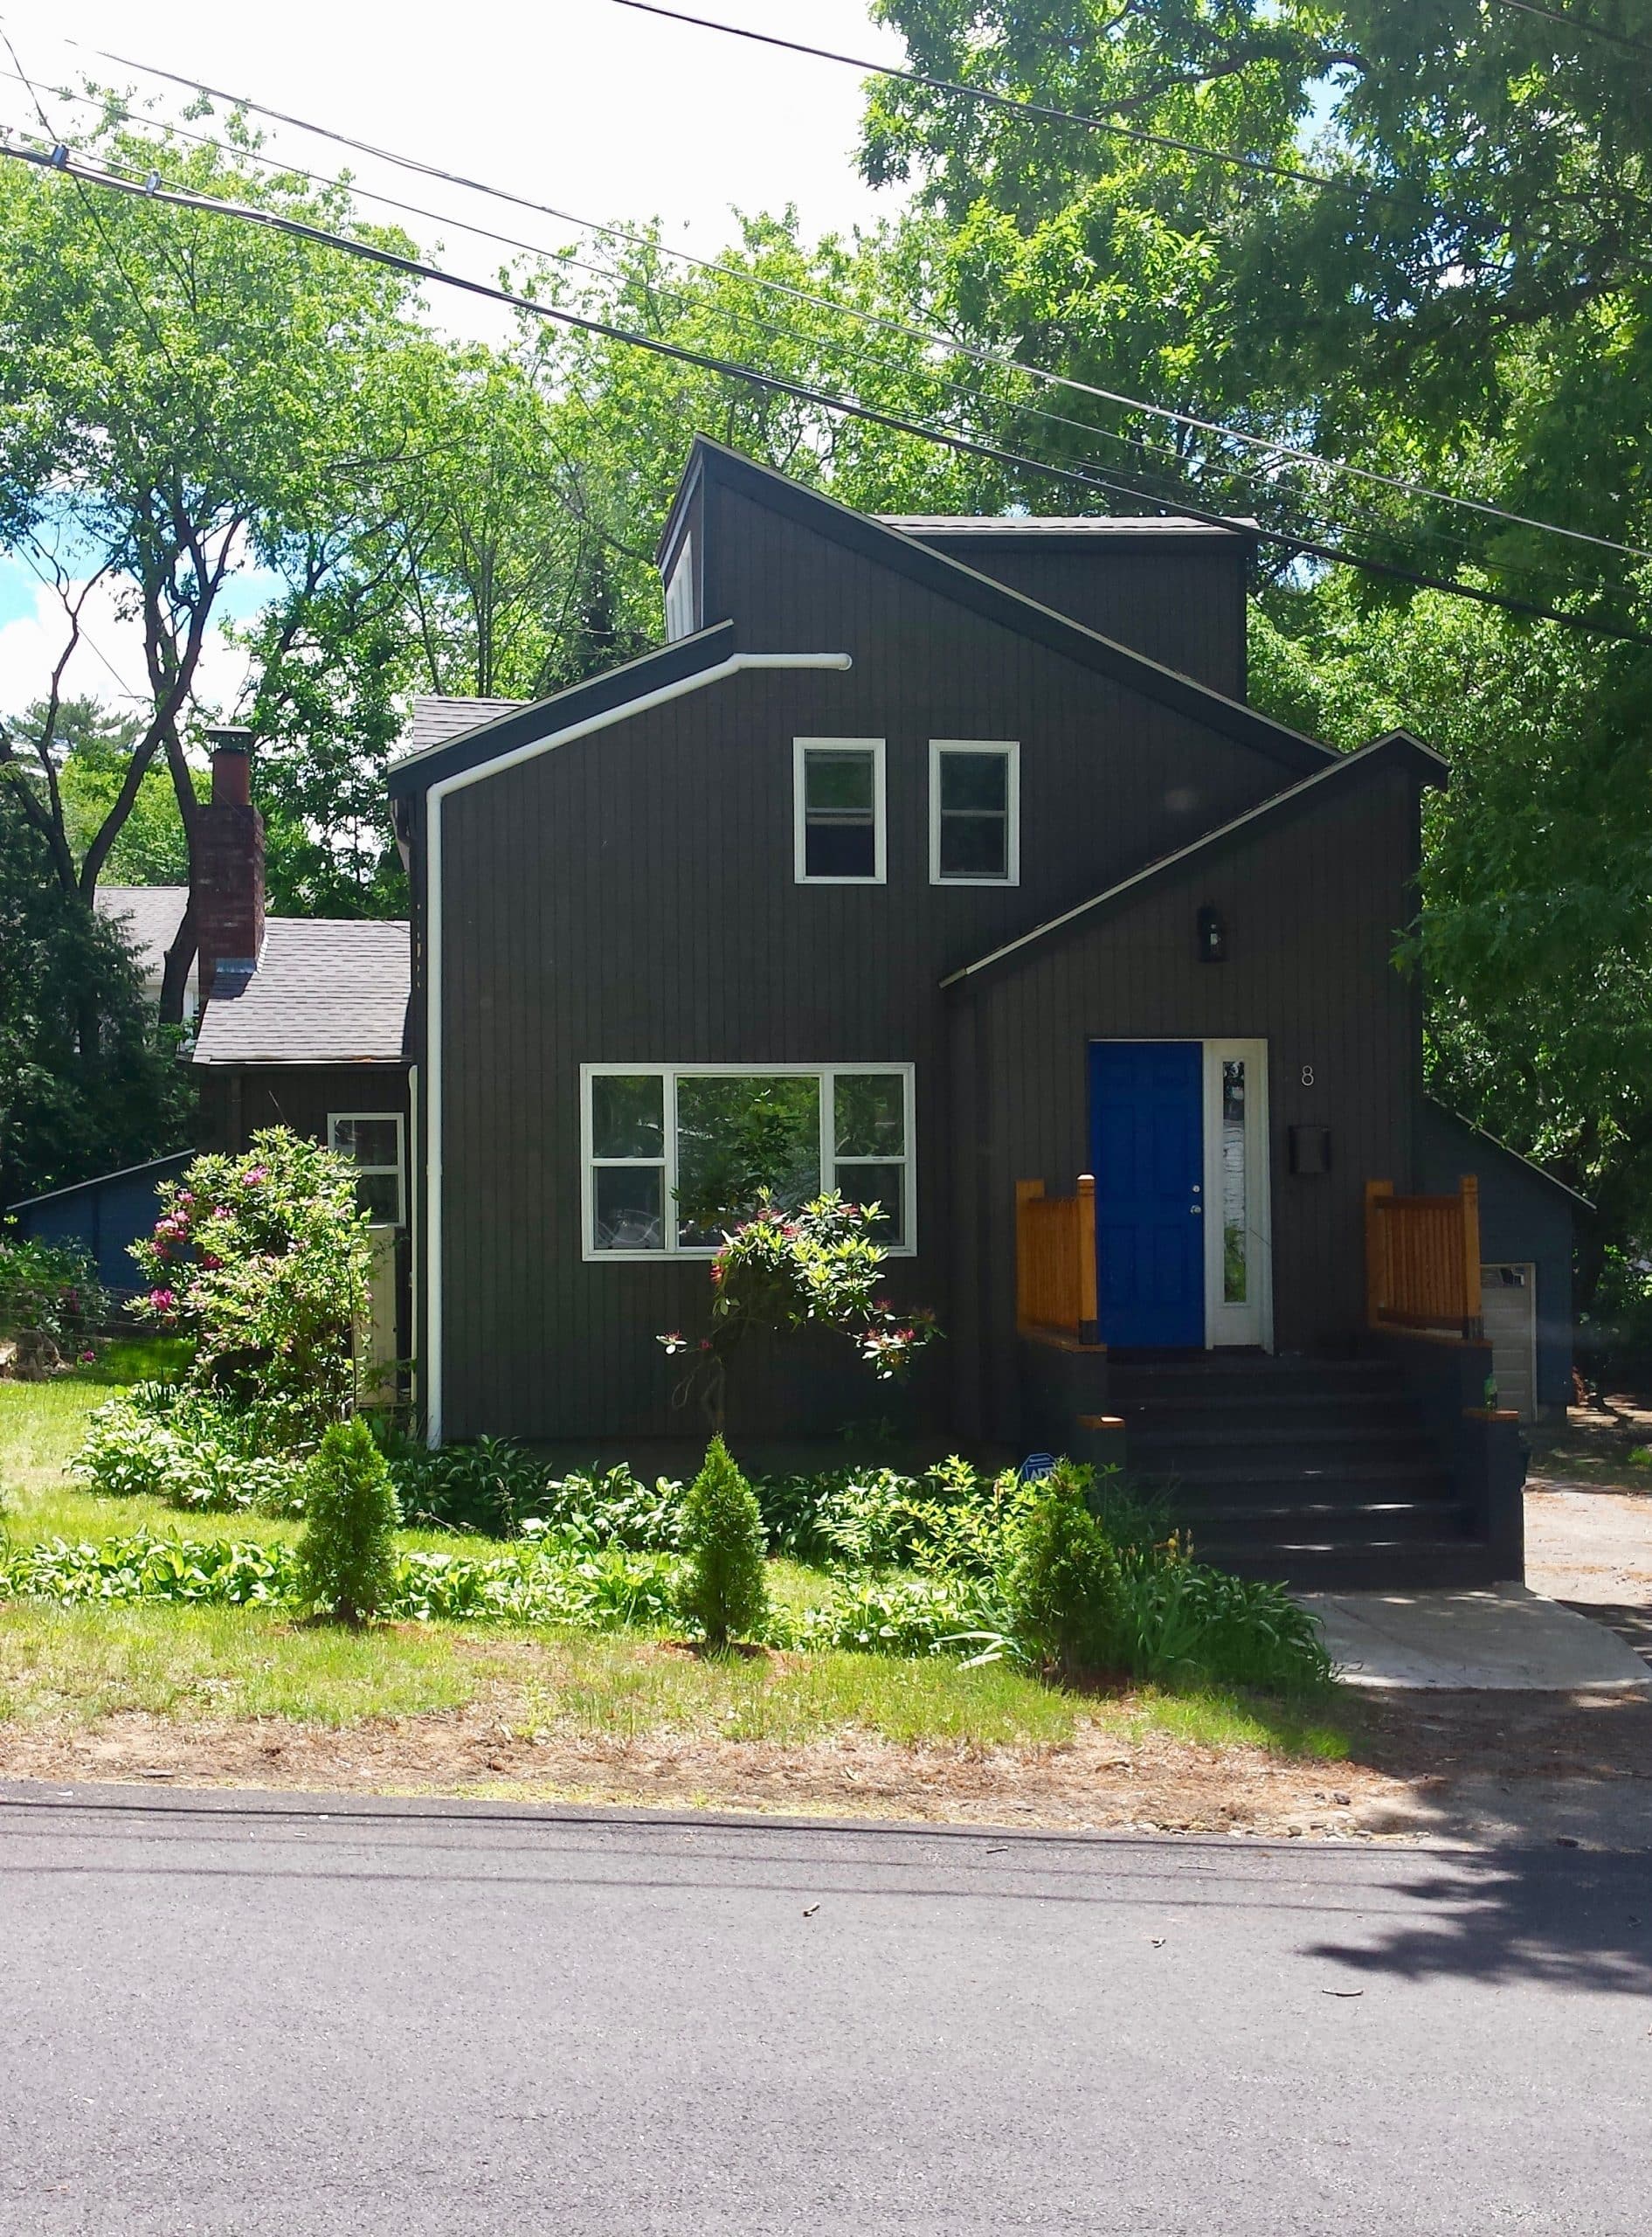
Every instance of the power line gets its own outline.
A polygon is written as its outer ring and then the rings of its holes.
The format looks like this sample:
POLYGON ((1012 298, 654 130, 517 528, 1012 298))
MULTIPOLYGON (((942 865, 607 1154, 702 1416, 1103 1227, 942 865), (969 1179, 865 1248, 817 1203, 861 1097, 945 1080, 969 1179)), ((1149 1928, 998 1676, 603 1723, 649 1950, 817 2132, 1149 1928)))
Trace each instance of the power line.
MULTIPOLYGON (((724 275, 921 343, 948 350, 985 368, 1015 372, 1044 386, 1055 386, 1322 472, 1475 514, 1503 525, 1550 534, 1643 563, 1652 561, 1651 551, 1344 461, 1085 381, 929 329, 776 281, 667 246, 624 227, 601 224, 416 157, 405 156, 187 76, 103 50, 91 49, 100 59, 151 75, 393 166, 608 238, 653 251, 700 270, 724 275)), ((543 255, 545 250, 363 190, 363 197, 543 255)), ((826 52, 765 34, 741 31, 736 34, 810 52, 826 52)), ((617 3, 670 16, 647 0, 617 0, 617 3)), ((709 19, 682 17, 697 24, 709 19)))
POLYGON ((1364 197, 1395 188, 1334 176, 1125 125, 1116 120, 1083 114, 918 71, 881 63, 759 30, 688 13, 658 4, 658 0, 615 0, 615 3, 641 13, 843 66, 870 74, 972 100, 1004 111, 1022 114, 1210 161, 1256 176, 1364 197))
MULTIPOLYGON (((274 211, 150 183, 142 184, 77 164, 61 147, 46 153, 0 144, 0 156, 76 178, 104 190, 203 213, 226 217, 377 264, 384 268, 497 302, 536 318, 794 398, 826 411, 934 443, 962 454, 1046 476, 1069 485, 1123 495, 1158 506, 1161 509, 1233 532, 1233 523, 1210 509, 1165 497, 1091 468, 1067 467, 826 391, 719 357, 537 300, 274 211)), ((1540 619, 1652 651, 1652 639, 1595 618, 1522 599, 1286 532, 1257 527, 1245 532, 1289 551, 1533 619, 1540 619)))
POLYGON ((1578 17, 1537 3, 1537 0, 1497 0, 1497 3, 1529 16, 1564 28, 1570 31, 1597 38, 1627 51, 1652 57, 1652 44, 1578 17))
MULTIPOLYGON (((480 239, 554 260, 559 267, 579 271, 611 283, 619 275, 613 268, 595 265, 538 243, 504 234, 467 220, 379 193, 354 182, 352 190, 358 199, 472 233, 480 239)), ((1100 440, 1119 448, 1135 451, 1134 439, 1096 424, 1019 402, 1010 408, 1050 426, 1070 430, 1091 440, 1100 440)), ((813 346, 813 337, 735 308, 722 305, 719 315, 774 338, 793 343, 806 349, 813 346)), ((1497 562, 1501 571, 1519 575, 1533 582, 1555 584, 1564 590, 1579 587, 1568 578, 1549 569, 1503 559, 1497 562)), ((335 183, 280 157, 259 155, 254 159, 266 168, 325 189, 335 183)), ((1409 532, 1449 546, 1458 554, 1469 556, 1472 549, 1464 538, 1426 523, 1411 523, 1409 532)), ((978 405, 984 401, 979 393, 932 369, 926 369, 925 378, 969 405, 978 405)), ((660 295, 683 306, 702 301, 684 290, 645 276, 641 281, 652 295, 660 295)), ((1151 502, 1175 502, 1186 486, 1165 474, 1159 481, 1173 484, 1168 491, 1164 488, 1140 489, 1138 494, 1151 502)), ((199 146, 218 148, 223 143, 169 122, 156 128, 199 146)), ((757 276, 724 266, 715 266, 695 258, 690 260, 709 270, 751 282, 757 276)), ((818 299, 826 308, 840 308, 846 315, 859 319, 876 318, 851 306, 835 304, 829 299, 818 299)), ((1227 474, 1241 483, 1247 502, 1256 502, 1241 470, 1229 467, 1227 474)), ((69 100, 94 107, 102 106, 91 96, 67 94, 69 100)), ((105 159, 106 167, 132 179, 140 175, 105 159)), ((918 340, 925 338, 921 329, 897 329, 918 340)), ((0 69, 0 78, 14 77, 21 84, 28 80, 0 69)), ((1356 527, 1368 527, 1373 523, 1356 515, 1356 527)), ((644 237, 636 236, 639 246, 654 246, 644 237)), ((1292 492, 1293 502, 1302 507, 1300 493, 1292 492)), ((987 364, 1004 363, 983 352, 987 364)), ((798 292, 786 287, 781 291, 789 295, 798 292)), ((876 319, 877 323, 886 325, 895 322, 876 319)), ((1343 525, 1333 520, 1329 526, 1343 525)))

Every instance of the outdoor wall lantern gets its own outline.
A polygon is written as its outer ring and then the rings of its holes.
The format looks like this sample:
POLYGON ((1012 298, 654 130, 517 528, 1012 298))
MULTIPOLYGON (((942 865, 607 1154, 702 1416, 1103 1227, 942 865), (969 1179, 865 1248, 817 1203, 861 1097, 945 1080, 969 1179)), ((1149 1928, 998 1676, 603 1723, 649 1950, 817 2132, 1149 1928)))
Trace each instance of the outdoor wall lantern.
POLYGON ((1213 905, 1206 904, 1198 910, 1198 945, 1200 959, 1208 962, 1220 962, 1227 959, 1227 928, 1222 916, 1213 905))

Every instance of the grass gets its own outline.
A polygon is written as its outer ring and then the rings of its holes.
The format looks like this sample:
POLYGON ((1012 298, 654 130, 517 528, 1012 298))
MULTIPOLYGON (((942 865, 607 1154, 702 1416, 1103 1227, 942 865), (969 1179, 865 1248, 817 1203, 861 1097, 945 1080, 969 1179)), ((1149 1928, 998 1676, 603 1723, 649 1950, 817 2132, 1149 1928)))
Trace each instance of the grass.
MULTIPOLYGON (((907 1659, 839 1652, 710 1659, 646 1635, 521 1634, 454 1626, 398 1624, 361 1633, 306 1625, 264 1610, 167 1606, 91 1608, 13 1604, 0 1610, 0 1726, 82 1728, 132 1710, 188 1725, 272 1718, 342 1731, 372 1721, 461 1710, 485 1700, 516 1733, 568 1740, 741 1742, 791 1748, 856 1733, 904 1748, 1060 1749, 1086 1727, 1101 1727, 1129 1744, 1158 1735, 1213 1750, 1248 1745, 1329 1762, 1346 1756, 1350 1743, 1334 1710, 1309 1710, 1211 1691, 1172 1693, 1150 1687, 1116 1698, 1088 1698, 1047 1686, 1005 1663, 967 1671, 947 1659, 907 1659)), ((0 1383, 0 1486, 7 1494, 3 1528, 15 1544, 52 1536, 97 1539, 133 1529, 270 1541, 295 1537, 300 1524, 248 1514, 184 1514, 149 1499, 114 1501, 79 1489, 66 1473, 92 1408, 134 1379, 166 1379, 178 1362, 154 1342, 112 1346, 95 1366, 39 1384, 0 1383)), ((771 1599, 798 1611, 825 1600, 832 1587, 826 1572, 778 1559, 767 1565, 771 1599)), ((490 1541, 430 1530, 398 1534, 409 1548, 481 1552, 490 1541)))

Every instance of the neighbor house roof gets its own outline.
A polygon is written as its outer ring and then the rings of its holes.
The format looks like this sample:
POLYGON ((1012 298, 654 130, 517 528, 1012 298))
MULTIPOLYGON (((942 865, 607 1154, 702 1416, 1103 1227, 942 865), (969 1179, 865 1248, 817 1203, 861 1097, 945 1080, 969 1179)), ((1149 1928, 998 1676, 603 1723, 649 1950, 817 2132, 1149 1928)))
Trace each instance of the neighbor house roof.
POLYGON ((1382 768, 1400 765, 1420 783, 1444 789, 1449 779, 1446 762, 1408 732, 1399 731, 1387 733, 1355 751, 1338 755, 1311 776, 1097 894, 996 948, 944 979, 947 987, 968 980, 1074 926, 1133 904, 1148 889, 1196 861, 1206 862, 1244 843, 1264 829, 1287 822, 1382 768))
POLYGON ((1564 1196, 1586 1212, 1593 1214, 1597 1209, 1593 1202, 1547 1169, 1434 1097, 1424 1097, 1425 1103, 1434 1115, 1451 1123, 1478 1142, 1488 1145, 1533 1178, 1564 1196))
POLYGON ((461 732, 411 752, 391 765, 387 780, 391 796, 416 793, 457 772, 508 752, 546 731, 548 712, 554 716, 549 727, 558 729, 605 714, 728 659, 733 648, 734 626, 726 621, 671 643, 536 703, 500 703, 500 711, 461 732))
POLYGON ((518 700, 488 697, 452 697, 432 694, 415 696, 404 743, 407 755, 416 755, 439 745, 525 703, 518 700))
POLYGON ((189 899, 189 887, 182 884, 147 885, 99 885, 95 896, 96 911, 107 920, 118 925, 141 966, 158 972, 176 933, 189 899))
POLYGON ((254 971, 236 989, 215 991, 206 1006, 194 1054, 197 1064, 397 1063, 403 1061, 404 1022, 411 988, 410 931, 405 922, 275 918, 266 920, 264 945, 254 971))
POLYGON ((860 513, 699 434, 656 553, 667 572, 687 522, 688 497, 702 477, 711 477, 767 508, 930 588, 937 595, 1089 668, 1303 775, 1341 758, 1336 750, 1079 623, 957 560, 915 534, 904 533, 875 516, 860 513))

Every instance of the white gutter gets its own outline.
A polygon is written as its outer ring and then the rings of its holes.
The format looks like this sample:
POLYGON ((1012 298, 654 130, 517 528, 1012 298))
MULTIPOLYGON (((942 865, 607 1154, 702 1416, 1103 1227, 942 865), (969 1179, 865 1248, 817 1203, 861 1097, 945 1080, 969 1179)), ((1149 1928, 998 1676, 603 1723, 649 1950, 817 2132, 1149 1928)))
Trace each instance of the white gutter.
POLYGON ((443 1286, 444 1056, 441 1031, 444 958, 442 896, 442 804, 448 796, 540 755, 748 670, 849 670, 854 661, 847 653, 786 654, 743 653, 439 780, 429 786, 425 904, 426 1131, 425 1249, 425 1319, 421 1353, 428 1445, 439 1448, 443 1436, 444 1310, 443 1286))

